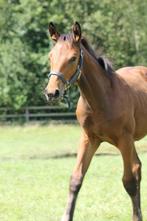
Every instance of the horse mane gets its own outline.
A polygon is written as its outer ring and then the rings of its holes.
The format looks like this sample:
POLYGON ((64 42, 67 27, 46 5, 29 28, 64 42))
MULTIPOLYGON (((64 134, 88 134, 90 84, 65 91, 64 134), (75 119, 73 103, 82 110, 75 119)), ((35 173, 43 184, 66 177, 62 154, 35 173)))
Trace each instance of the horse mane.
POLYGON ((115 72, 110 61, 105 57, 100 55, 101 56, 97 56, 93 49, 92 48, 89 44, 87 40, 83 37, 81 38, 81 42, 84 47, 90 54, 99 64, 105 71, 105 72, 108 77, 113 76, 111 75, 115 72))

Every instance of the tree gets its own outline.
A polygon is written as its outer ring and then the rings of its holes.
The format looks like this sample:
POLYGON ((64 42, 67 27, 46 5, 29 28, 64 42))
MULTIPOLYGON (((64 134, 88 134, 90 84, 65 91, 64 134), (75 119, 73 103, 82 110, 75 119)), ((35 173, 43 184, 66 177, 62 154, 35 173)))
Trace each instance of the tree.
MULTIPOLYGON (((44 98, 43 91, 48 80, 47 77, 47 72, 49 71, 48 58, 48 53, 52 46, 52 43, 48 36, 48 22, 52 21, 56 23, 60 32, 63 33, 69 32, 74 21, 79 21, 82 28, 83 34, 89 41, 98 54, 103 53, 114 62, 115 69, 123 66, 138 65, 146 65, 147 59, 147 43, 146 39, 147 33, 147 4, 146 0, 126 0, 119 2, 116 0, 104 0, 99 2, 96 0, 77 0, 73 1, 67 0, 54 0, 50 1, 46 0, 0 0, 0 63, 0 106, 11 106, 17 108, 28 105, 37 105, 44 104, 44 98)), ((77 89, 74 87, 70 89, 72 101, 72 105, 75 105, 78 97, 77 89)))

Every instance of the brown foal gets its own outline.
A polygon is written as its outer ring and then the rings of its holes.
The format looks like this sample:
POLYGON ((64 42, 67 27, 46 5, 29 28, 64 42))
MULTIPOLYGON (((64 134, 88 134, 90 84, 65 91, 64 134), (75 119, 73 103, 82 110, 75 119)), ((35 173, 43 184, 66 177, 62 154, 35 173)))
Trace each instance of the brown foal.
POLYGON ((49 30, 51 37, 56 43, 49 55, 51 67, 51 71, 49 75, 49 81, 45 91, 46 96, 48 100, 56 99, 63 96, 65 88, 76 82, 77 82, 80 89, 80 97, 77 105, 76 116, 83 130, 77 157, 77 161, 70 180, 70 186, 68 199, 66 209, 62 219, 62 221, 72 221, 78 193, 82 185, 83 180, 92 158, 101 143, 105 141, 111 143, 119 149, 123 159, 124 171, 122 182, 131 199, 133 207, 133 221, 142 221, 142 217, 140 201, 141 163, 139 159, 135 148, 134 141, 143 138, 147 133, 147 68, 142 66, 131 67, 127 67, 120 69, 115 72, 104 58, 101 57, 97 58, 94 52, 86 40, 81 35, 81 30, 80 26, 77 22, 73 25, 71 34, 61 35, 57 32, 53 23, 50 23, 49 30))

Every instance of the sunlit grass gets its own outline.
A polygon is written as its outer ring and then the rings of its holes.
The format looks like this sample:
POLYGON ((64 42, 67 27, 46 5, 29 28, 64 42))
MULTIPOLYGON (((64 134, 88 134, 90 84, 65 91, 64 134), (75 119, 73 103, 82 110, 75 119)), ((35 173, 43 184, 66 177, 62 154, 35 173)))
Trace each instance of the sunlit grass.
POLYGON ((79 126, 75 125, 60 125, 62 124, 57 125, 41 126, 37 124, 33 125, 27 125, 22 127, 20 126, 6 126, 0 127, 0 158, 4 157, 19 158, 38 158, 43 157, 47 158, 51 156, 56 155, 63 154, 67 152, 72 153, 76 151, 78 145, 78 141, 80 136, 80 130, 79 126))
MULTIPOLYGON (((66 153, 76 153, 79 142, 81 131, 79 125, 61 125, 63 124, 55 125, 49 125, 41 126, 38 124, 32 124, 34 125, 16 126, 0 126, 0 158, 13 158, 11 159, 18 158, 24 159, 33 158, 48 158, 52 156, 59 155, 63 155, 66 153)), ((97 153, 119 153, 117 149, 113 146, 107 143, 103 143, 99 148, 97 153)), ((137 149, 140 153, 141 152, 147 151, 147 137, 136 143, 137 149)))
MULTIPOLYGON (((51 156, 59 155, 67 152, 72 153, 76 151, 80 134, 80 128, 76 125, 51 125, 47 126, 31 125, 27 125, 23 127, 19 126, 6 126, 0 128, 0 220, 5 221, 60 221, 66 202, 69 182, 69 178, 76 160, 75 158, 66 158, 52 159, 51 156)), ((131 220, 131 202, 123 187, 121 180, 122 176, 122 160, 119 154, 104 156, 95 156, 88 172, 85 178, 77 203, 75 214, 75 221, 127 221, 131 220)), ((147 140, 144 139, 136 145, 141 149, 140 157, 143 165, 142 196, 142 204, 144 221, 147 221, 147 203, 146 199, 147 193, 147 177, 146 173, 147 163, 147 153, 142 153, 147 145, 147 140)), ((106 143, 100 148, 99 152, 111 152, 117 151, 106 143)))

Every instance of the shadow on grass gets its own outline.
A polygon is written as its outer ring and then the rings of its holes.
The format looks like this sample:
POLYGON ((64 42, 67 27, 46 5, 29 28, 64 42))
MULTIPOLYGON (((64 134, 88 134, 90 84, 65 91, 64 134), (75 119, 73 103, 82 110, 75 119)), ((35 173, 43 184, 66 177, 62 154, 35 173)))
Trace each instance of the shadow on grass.
MULTIPOLYGON (((51 159, 57 159, 72 158, 76 158, 77 154, 78 153, 64 153, 62 154, 50 155, 46 156, 48 155, 35 155, 30 157, 29 159, 33 160, 38 159, 42 159, 46 160, 51 159)), ((107 152, 105 153, 97 153, 93 156, 98 157, 113 156, 113 157, 120 156, 120 153, 117 153, 107 152)), ((140 152, 140 154, 144 154, 147 153, 147 151, 144 151, 140 152)))
MULTIPOLYGON (((75 153, 64 153, 66 154, 55 155, 50 157, 50 159, 55 159, 70 158, 74 158, 78 155, 75 153)), ((97 157, 104 156, 117 156, 120 154, 114 153, 98 153, 94 155, 97 157)))
MULTIPOLYGON (((62 154, 50 155, 45 154, 39 155, 35 154, 37 155, 25 156, 25 155, 14 157, 0 157, 0 161, 10 161, 25 160, 47 160, 54 159, 56 160, 72 158, 76 158, 77 154, 75 153, 66 153, 62 154)), ((96 157, 105 156, 117 156, 120 154, 112 153, 98 153, 100 154, 95 154, 96 157)))
MULTIPOLYGON (((72 158, 76 158, 77 154, 75 153, 63 153, 65 154, 48 155, 44 154, 28 156, 20 156, 15 158, 14 156, 14 158, 10 157, 0 157, 0 161, 9 161, 24 160, 47 160, 54 159, 56 160, 72 158)), ((114 157, 119 156, 121 155, 118 153, 113 153, 107 152, 109 153, 97 153, 96 152, 95 157, 101 157, 110 156, 114 157)), ((140 154, 146 154, 147 152, 147 151, 144 151, 140 152, 140 154)))

